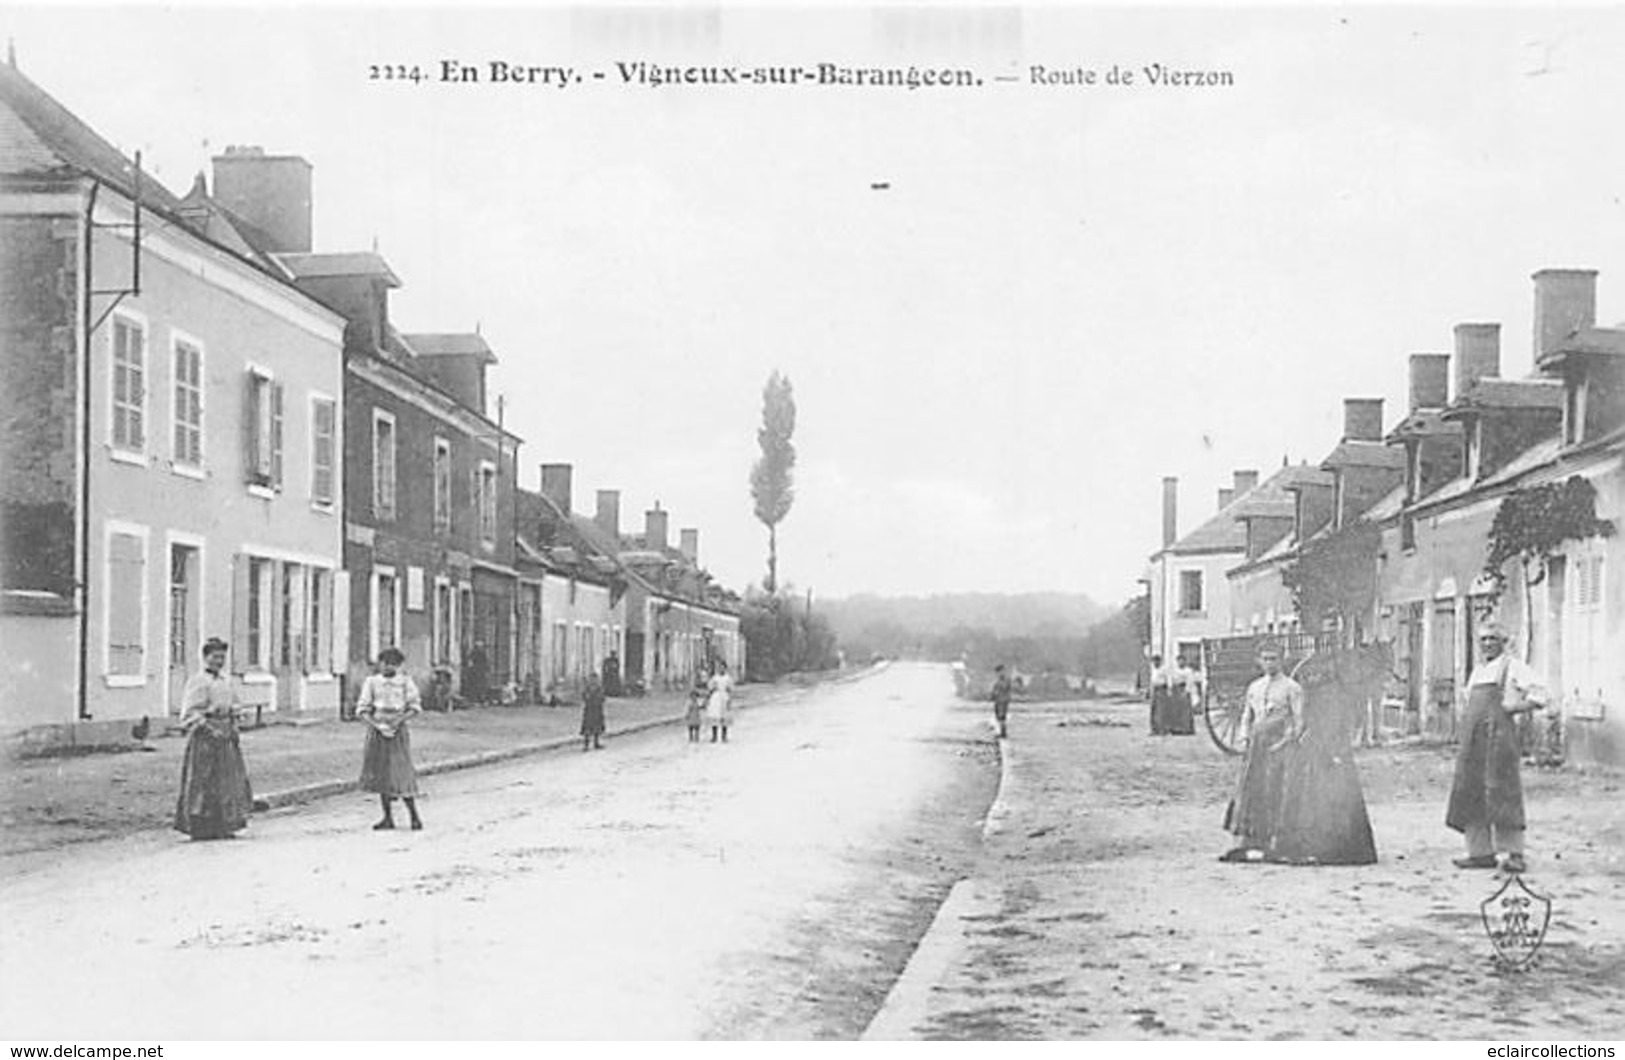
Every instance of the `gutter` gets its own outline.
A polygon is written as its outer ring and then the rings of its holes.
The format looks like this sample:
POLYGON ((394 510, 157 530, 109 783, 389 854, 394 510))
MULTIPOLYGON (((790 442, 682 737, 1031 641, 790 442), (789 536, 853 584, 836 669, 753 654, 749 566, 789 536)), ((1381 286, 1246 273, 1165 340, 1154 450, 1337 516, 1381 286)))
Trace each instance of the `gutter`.
POLYGON ((90 470, 91 448, 91 350, 92 308, 90 292, 93 278, 93 217, 100 186, 99 182, 92 179, 82 229, 82 264, 79 297, 81 314, 79 351, 80 359, 80 451, 78 465, 80 480, 80 507, 76 522, 79 533, 79 576, 74 590, 79 611, 79 657, 77 718, 81 721, 91 720, 88 693, 89 671, 89 634, 88 583, 90 564, 90 470))

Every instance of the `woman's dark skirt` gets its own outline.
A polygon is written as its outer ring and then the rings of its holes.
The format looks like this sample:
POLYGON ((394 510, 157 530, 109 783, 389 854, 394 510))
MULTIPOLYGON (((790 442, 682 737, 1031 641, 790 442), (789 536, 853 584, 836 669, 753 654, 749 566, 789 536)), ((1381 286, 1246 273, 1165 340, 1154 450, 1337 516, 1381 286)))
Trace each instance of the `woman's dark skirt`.
POLYGON ((1161 721, 1161 729, 1164 733, 1179 735, 1190 735, 1195 733, 1193 710, 1189 695, 1182 687, 1167 690, 1163 698, 1163 715, 1161 721))
POLYGON ((1294 864, 1361 865, 1376 863, 1377 858, 1371 826, 1351 749, 1322 746, 1312 738, 1285 750, 1281 805, 1266 854, 1270 859, 1294 864))
POLYGON ((580 734, 584 736, 600 736, 604 734, 606 726, 604 701, 600 698, 596 700, 590 699, 584 700, 580 734))
POLYGON ((391 797, 416 797, 418 793, 415 767, 411 755, 409 729, 403 724, 393 737, 385 737, 369 726, 367 731, 360 785, 363 791, 391 797))
POLYGON ((1283 715, 1266 718, 1255 725, 1250 735, 1247 753, 1234 798, 1227 809, 1224 827, 1249 848, 1266 850, 1277 828, 1287 756, 1286 749, 1270 750, 1286 732, 1288 718, 1283 715))
POLYGON ((197 726, 190 734, 184 754, 179 794, 172 827, 196 839, 226 838, 246 827, 248 814, 252 806, 252 795, 235 725, 229 722, 207 722, 197 726))

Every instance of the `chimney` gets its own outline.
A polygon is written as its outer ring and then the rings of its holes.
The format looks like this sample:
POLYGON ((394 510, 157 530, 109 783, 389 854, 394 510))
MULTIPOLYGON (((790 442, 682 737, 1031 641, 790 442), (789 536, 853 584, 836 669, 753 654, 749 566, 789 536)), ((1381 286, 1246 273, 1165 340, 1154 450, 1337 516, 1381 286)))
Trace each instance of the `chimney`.
POLYGON ((1457 324, 1454 330, 1456 350, 1455 396, 1458 401, 1482 378, 1499 378, 1499 323, 1469 324, 1457 324))
POLYGON ((620 538, 619 521, 619 506, 620 494, 618 490, 598 490, 596 496, 596 508, 595 523, 618 543, 620 538))
POLYGON ((1162 479, 1163 494, 1162 511, 1162 546, 1166 547, 1174 543, 1177 538, 1177 477, 1168 476, 1162 479))
POLYGON ((1233 474, 1233 486, 1236 496, 1239 497, 1256 488, 1259 480, 1259 472, 1255 470, 1236 470, 1233 474))
POLYGON ((305 159, 295 156, 269 156, 258 146, 233 146, 213 158, 214 196, 216 201, 259 230, 267 237, 261 249, 273 252, 309 253, 312 248, 312 167, 305 159))
POLYGON ((1383 434, 1383 399, 1362 399, 1350 398, 1344 400, 1345 418, 1344 441, 1381 441, 1383 434))
POLYGON ((1544 269, 1533 274, 1535 286, 1534 333, 1534 352, 1536 361, 1557 348, 1573 332, 1595 326, 1595 294, 1597 271, 1577 269, 1544 269))
POLYGON ((646 511, 646 523, 645 546, 648 550, 663 551, 667 548, 668 532, 668 521, 669 513, 661 509, 657 500, 654 508, 646 511))
POLYGON ((1422 409, 1443 409, 1448 403, 1449 370, 1450 358, 1448 354, 1417 353, 1409 357, 1409 407, 1412 412, 1422 409))
POLYGON ((1221 511, 1232 503, 1235 496, 1235 492, 1233 488, 1224 487, 1218 489, 1218 507, 1221 511))
POLYGON ((691 564, 698 566, 698 536, 699 532, 697 528, 685 528, 680 530, 680 541, 679 550, 691 564))
POLYGON ((572 464, 542 464, 541 469, 541 492, 567 515, 571 513, 572 497, 572 464))

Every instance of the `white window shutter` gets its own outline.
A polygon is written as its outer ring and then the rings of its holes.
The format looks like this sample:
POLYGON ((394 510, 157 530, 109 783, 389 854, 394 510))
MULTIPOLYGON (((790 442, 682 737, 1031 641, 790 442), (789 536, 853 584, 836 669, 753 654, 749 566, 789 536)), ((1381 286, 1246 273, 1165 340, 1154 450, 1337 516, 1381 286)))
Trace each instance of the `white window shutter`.
POLYGON ((350 572, 336 569, 328 580, 331 584, 331 605, 329 609, 331 636, 331 668, 334 672, 341 673, 347 670, 350 656, 350 599, 351 595, 350 572))

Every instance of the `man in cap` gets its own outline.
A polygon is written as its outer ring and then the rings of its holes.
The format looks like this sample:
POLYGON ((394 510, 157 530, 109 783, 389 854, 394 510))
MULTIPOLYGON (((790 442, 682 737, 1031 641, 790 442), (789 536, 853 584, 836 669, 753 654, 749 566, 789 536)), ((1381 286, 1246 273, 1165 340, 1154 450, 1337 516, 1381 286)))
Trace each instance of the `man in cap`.
POLYGON ((1468 854, 1452 862, 1462 869, 1495 869, 1500 854, 1500 867, 1511 874, 1525 871, 1524 844, 1525 817, 1520 774, 1520 749, 1515 715, 1545 707, 1548 695, 1537 675, 1523 662, 1505 653, 1507 635, 1497 623, 1487 621, 1477 632, 1481 660, 1469 678, 1459 748, 1446 819, 1447 826, 1464 834, 1468 854))

